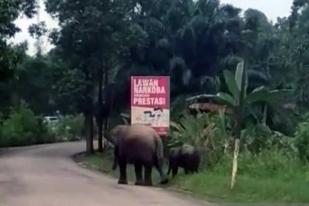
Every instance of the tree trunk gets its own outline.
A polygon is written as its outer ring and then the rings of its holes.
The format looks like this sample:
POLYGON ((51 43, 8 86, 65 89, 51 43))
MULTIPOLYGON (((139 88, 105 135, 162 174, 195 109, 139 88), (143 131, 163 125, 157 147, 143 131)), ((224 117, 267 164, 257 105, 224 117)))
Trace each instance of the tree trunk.
POLYGON ((268 107, 265 103, 263 110, 263 118, 262 122, 263 126, 266 126, 267 124, 267 119, 268 107))
MULTIPOLYGON (((107 118, 105 118, 103 123, 104 127, 103 128, 103 132, 105 139, 108 139, 108 135, 109 123, 109 119, 107 118)), ((105 145, 105 142, 103 138, 103 145, 105 145)))
POLYGON ((236 183, 236 179, 238 168, 238 160, 240 145, 241 132, 242 124, 242 112, 238 112, 238 113, 236 116, 235 139, 234 146, 233 163, 232 167, 231 184, 231 189, 233 189, 236 183))
POLYGON ((103 68, 100 68, 98 77, 99 79, 98 97, 97 117, 95 118, 97 118, 98 136, 98 150, 99 152, 103 152, 103 119, 102 115, 103 103, 103 68))
POLYGON ((98 123, 98 150, 99 152, 103 152, 104 148, 103 137, 103 123, 102 118, 99 118, 98 123))
POLYGON ((103 134, 104 132, 104 137, 107 138, 108 134, 109 121, 109 117, 111 106, 111 104, 110 99, 108 94, 109 76, 109 71, 108 67, 105 68, 104 77, 104 94, 105 106, 104 113, 105 111, 103 123, 104 123, 104 127, 103 134))
POLYGON ((86 151, 89 155, 90 154, 94 153, 93 138, 93 116, 92 112, 88 112, 86 113, 85 114, 85 120, 86 136, 86 151))
POLYGON ((238 159, 240 143, 240 139, 236 138, 235 141, 234 147, 233 162, 232 170, 231 183, 231 189, 233 189, 236 183, 236 177, 238 169, 238 159))
MULTIPOLYGON (((93 143, 94 137, 94 126, 93 122, 94 112, 94 95, 95 97, 94 90, 94 85, 92 84, 87 84, 86 90, 85 90, 83 96, 84 94, 85 99, 82 106, 83 106, 83 110, 85 118, 85 123, 86 143, 86 151, 89 155, 90 154, 94 153, 94 147, 93 143)), ((86 81, 89 82, 93 81, 93 77, 92 76, 88 71, 89 70, 85 70, 85 73, 86 81)))
MULTIPOLYGON (((228 139, 226 139, 224 143, 224 154, 227 154, 229 143, 228 139)), ((226 138, 227 138, 227 137, 226 136, 226 138)))

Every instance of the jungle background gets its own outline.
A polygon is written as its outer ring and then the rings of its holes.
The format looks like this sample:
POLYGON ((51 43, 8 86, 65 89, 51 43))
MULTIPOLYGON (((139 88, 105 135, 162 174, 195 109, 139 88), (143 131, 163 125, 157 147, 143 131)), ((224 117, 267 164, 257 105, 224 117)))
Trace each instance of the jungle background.
MULTIPOLYGON (((130 109, 130 95, 129 76, 134 75, 167 75, 171 77, 171 128, 166 144, 167 148, 184 143, 190 143, 203 149, 202 171, 197 175, 177 177, 171 184, 197 195, 239 201, 260 201, 309 202, 308 190, 309 176, 308 164, 309 156, 309 51, 309 0, 294 0, 290 16, 273 23, 260 11, 248 8, 241 16, 241 9, 228 4, 221 4, 219 0, 90 0, 86 1, 72 0, 46 0, 46 7, 49 14, 58 19, 60 28, 48 32, 44 21, 29 27, 30 34, 38 40, 48 34, 55 48, 44 55, 38 43, 36 56, 26 55, 27 42, 15 46, 7 41, 19 31, 14 22, 21 14, 31 17, 36 13, 36 0, 0 0, 0 147, 19 146, 85 139, 87 143, 85 149, 90 154, 107 150, 106 139, 110 128, 126 122, 130 109), (239 140, 238 179, 234 189, 230 191, 229 184, 235 140, 239 140), (52 125, 45 123, 44 116, 59 116, 59 121, 52 125), (98 139, 99 147, 94 149, 93 140, 98 139)), ((97 155, 91 155, 89 161, 100 162, 97 155)))

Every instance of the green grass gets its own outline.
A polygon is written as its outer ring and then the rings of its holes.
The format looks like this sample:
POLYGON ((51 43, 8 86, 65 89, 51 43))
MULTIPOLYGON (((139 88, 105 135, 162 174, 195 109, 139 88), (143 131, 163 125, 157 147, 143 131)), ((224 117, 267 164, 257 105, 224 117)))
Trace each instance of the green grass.
POLYGON ((189 192, 195 196, 203 198, 206 197, 211 199, 227 201, 228 202, 249 202, 253 203, 257 202, 280 203, 309 203, 309 182, 302 177, 296 177, 293 179, 288 180, 279 177, 259 178, 253 177, 246 175, 239 175, 237 178, 237 186, 231 191, 229 188, 229 176, 227 175, 217 174, 213 172, 207 172, 205 171, 197 175, 191 176, 178 176, 172 184, 181 189, 189 192))
MULTIPOLYGON (((107 151, 103 154, 99 153, 95 153, 94 155, 83 155, 76 158, 76 160, 84 165, 89 168, 100 171, 115 178, 116 182, 119 175, 119 167, 114 171, 112 170, 113 160, 113 155, 111 151, 107 151)), ((127 168, 127 172, 128 180, 131 184, 135 182, 135 177, 134 168, 132 165, 128 165, 127 168)), ((158 185, 159 180, 160 180, 158 172, 154 169, 152 174, 153 178, 153 183, 154 185, 158 185)))
MULTIPOLYGON (((168 188, 175 190, 182 191, 198 198, 217 201, 245 203, 259 203, 263 202, 272 203, 309 203, 309 170, 295 168, 293 172, 284 170, 271 175, 269 173, 261 171, 260 173, 241 172, 237 178, 237 184, 232 192, 229 188, 229 168, 225 166, 213 171, 209 171, 205 170, 196 175, 184 175, 181 170, 180 173, 176 178, 170 181, 168 188)), ((116 178, 118 177, 118 168, 116 171, 112 171, 112 163, 113 157, 111 152, 107 152, 104 154, 97 154, 89 156, 82 156, 79 160, 89 167, 103 172, 116 178)), ((128 180, 132 183, 135 181, 134 168, 130 165, 128 168, 128 180)), ((157 172, 153 171, 154 183, 155 184, 159 183, 159 178, 157 172)), ((259 168, 254 168, 255 170, 259 168)))

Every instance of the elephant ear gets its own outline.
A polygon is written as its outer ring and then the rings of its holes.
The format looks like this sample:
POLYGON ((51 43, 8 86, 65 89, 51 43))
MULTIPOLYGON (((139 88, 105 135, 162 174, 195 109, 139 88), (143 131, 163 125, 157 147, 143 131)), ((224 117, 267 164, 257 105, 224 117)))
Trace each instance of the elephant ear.
POLYGON ((115 144, 116 139, 114 139, 122 136, 126 133, 126 132, 128 128, 128 126, 126 125, 119 125, 115 127, 110 131, 110 141, 114 143, 115 144))

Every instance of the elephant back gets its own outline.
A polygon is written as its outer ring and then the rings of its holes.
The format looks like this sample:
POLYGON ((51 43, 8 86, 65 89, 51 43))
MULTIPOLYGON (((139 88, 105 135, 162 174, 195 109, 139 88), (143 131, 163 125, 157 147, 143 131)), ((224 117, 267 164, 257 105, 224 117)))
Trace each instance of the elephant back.
POLYGON ((117 125, 117 126, 113 128, 110 132, 110 142, 111 140, 113 144, 117 144, 119 140, 119 138, 123 137, 126 133, 129 127, 129 125, 117 125))
POLYGON ((129 138, 142 137, 144 139, 154 139, 159 137, 159 136, 155 130, 151 127, 144 125, 131 125, 126 132, 127 132, 127 137, 129 138))
POLYGON ((125 153, 122 155, 125 155, 128 159, 130 162, 130 159, 134 159, 136 156, 141 158, 141 161, 152 161, 153 157, 163 156, 163 150, 162 141, 160 146, 160 138, 156 131, 152 128, 148 126, 140 125, 132 125, 127 129, 126 133, 125 138, 121 138, 120 149, 120 153, 125 153))

